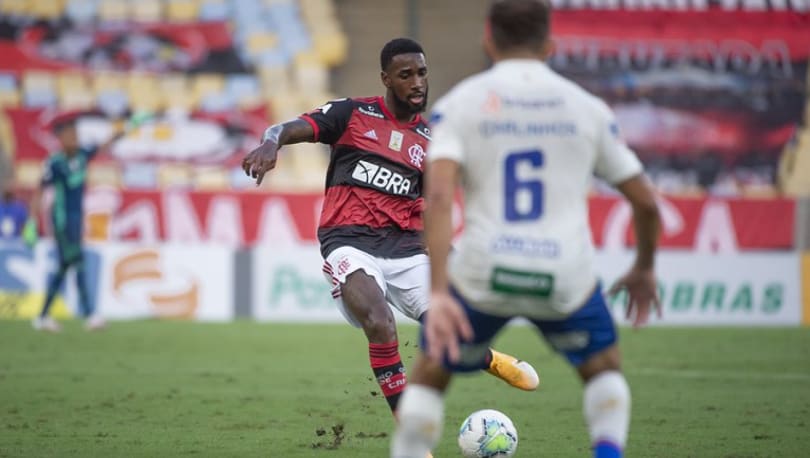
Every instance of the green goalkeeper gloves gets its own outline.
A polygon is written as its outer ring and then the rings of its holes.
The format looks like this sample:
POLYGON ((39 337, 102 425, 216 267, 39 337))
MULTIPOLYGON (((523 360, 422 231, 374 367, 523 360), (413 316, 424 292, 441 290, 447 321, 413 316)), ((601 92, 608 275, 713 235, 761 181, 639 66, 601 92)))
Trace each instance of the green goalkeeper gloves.
POLYGON ((22 232, 22 236, 23 240, 27 246, 31 247, 35 246, 38 240, 38 233, 36 221, 33 219, 29 219, 24 226, 22 232))

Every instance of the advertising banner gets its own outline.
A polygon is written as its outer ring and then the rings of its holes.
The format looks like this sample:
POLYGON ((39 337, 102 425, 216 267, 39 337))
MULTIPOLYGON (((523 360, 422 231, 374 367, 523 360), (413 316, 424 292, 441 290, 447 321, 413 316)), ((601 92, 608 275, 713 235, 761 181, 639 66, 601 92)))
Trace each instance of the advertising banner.
MULTIPOLYGON (((237 192, 123 191, 97 188, 85 200, 90 220, 87 225, 90 235, 99 239, 152 242, 163 241, 181 243, 207 242, 233 247, 266 243, 277 245, 316 241, 316 230, 322 203, 322 194, 267 194, 237 192)), ((661 247, 711 253, 756 250, 788 250, 793 247, 795 206, 793 199, 689 198, 665 197, 660 200, 663 227, 661 247)), ((589 199, 590 220, 594 242, 598 247, 617 248, 632 246, 632 209, 622 198, 600 196, 589 199)), ((461 230, 462 221, 456 217, 457 229, 461 230)))
MULTIPOLYGON (((128 134, 113 144, 108 155, 100 157, 99 161, 116 161, 120 163, 133 164, 185 163, 200 166, 218 166, 230 172, 230 168, 239 164, 243 155, 254 145, 267 123, 267 106, 262 104, 249 109, 230 108, 217 111, 195 111, 184 115, 172 114, 158 115, 148 123, 128 134)), ((89 145, 103 143, 111 134, 114 121, 100 111, 82 112, 44 108, 5 108, 0 114, 7 116, 16 146, 16 161, 20 163, 41 161, 48 157, 49 152, 59 150, 59 144, 52 131, 53 121, 68 116, 76 116, 80 140, 89 145)))
MULTIPOLYGON (((0 319, 33 318, 40 312, 44 301, 48 276, 55 271, 58 256, 54 247, 50 242, 41 242, 33 251, 21 243, 11 242, 0 242, 0 319)), ((51 316, 58 318, 73 317, 78 296, 72 271, 50 309, 51 316)), ((85 250, 85 264, 90 282, 88 286, 89 295, 94 299, 98 296, 97 272, 100 258, 97 252, 90 250, 85 250)))
POLYGON ((555 11, 553 25, 555 51, 549 62, 553 68, 608 102, 615 111, 622 136, 640 156, 657 183, 678 187, 700 186, 712 192, 723 193, 737 185, 772 183, 781 151, 801 121, 805 103, 808 60, 810 53, 810 16, 806 1, 765 2, 707 1, 554 0, 555 11))
MULTIPOLYGON (((168 245, 148 246, 129 244, 92 244, 85 247, 84 253, 89 293, 100 314, 109 319, 163 318, 168 319, 227 320, 233 317, 233 252, 223 247, 168 245)), ((0 318, 33 318, 40 310, 44 296, 48 275, 56 270, 56 253, 52 244, 44 240, 33 250, 18 244, 0 245, 0 318)), ((71 271, 52 310, 55 317, 76 316, 78 296, 71 271)))
MULTIPOLYGON (((263 321, 303 322, 346 322, 331 294, 331 285, 322 272, 323 261, 317 243, 303 243, 286 247, 264 245, 253 249, 253 318, 263 321)), ((392 308, 399 323, 413 322, 392 308)))
POLYGON ((0 42, 0 71, 18 73, 33 70, 87 70, 100 67, 110 70, 123 71, 138 69, 142 71, 160 72, 173 71, 202 71, 210 69, 214 62, 222 70, 241 70, 230 61, 221 59, 212 62, 212 53, 220 55, 234 53, 230 30, 226 22, 218 21, 191 23, 131 23, 124 27, 70 27, 70 23, 65 21, 55 21, 51 23, 42 22, 34 26, 25 28, 15 41, 0 42))
MULTIPOLYGON (((657 264, 663 317, 651 320, 654 325, 684 325, 688 326, 719 325, 760 326, 781 325, 798 326, 802 319, 802 311, 800 289, 799 256, 794 253, 743 253, 723 255, 701 255, 670 251, 660 253, 657 264)), ((316 321, 321 322, 344 321, 330 294, 330 286, 321 273, 322 260, 316 244, 302 244, 295 248, 281 249, 263 246, 254 250, 253 269, 253 316, 260 320, 285 321, 316 321)), ((633 253, 623 252, 600 252, 597 256, 597 270, 606 289, 633 264, 633 253)), ((608 300, 617 322, 627 324, 624 315, 625 296, 619 295, 608 300)), ((409 322, 404 317, 396 316, 400 322, 409 322)))
MULTIPOLYGON (((668 325, 739 325, 748 326, 771 325, 800 325, 802 317, 799 256, 795 253, 745 253, 712 255, 665 251, 658 256, 656 264, 663 317, 651 319, 653 324, 668 325)), ((633 264, 634 253, 601 253, 597 257, 597 270, 602 278, 606 290, 633 264)), ((615 318, 620 323, 628 323, 624 316, 626 296, 622 294, 608 299, 615 318)))
POLYGON ((104 263, 101 279, 99 305, 104 316, 113 319, 156 318, 179 319, 192 319, 208 321, 223 321, 233 318, 233 252, 223 247, 166 245, 141 246, 121 244, 99 246, 104 263))

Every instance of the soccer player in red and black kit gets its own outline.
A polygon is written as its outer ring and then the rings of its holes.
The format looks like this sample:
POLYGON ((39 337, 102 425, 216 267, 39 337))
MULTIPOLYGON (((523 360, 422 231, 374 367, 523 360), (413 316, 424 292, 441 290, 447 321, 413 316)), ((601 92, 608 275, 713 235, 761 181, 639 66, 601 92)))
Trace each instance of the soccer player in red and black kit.
MULTIPOLYGON (((265 133, 262 144, 247 155, 242 164, 245 172, 260 184, 265 173, 275 167, 278 151, 284 145, 305 142, 319 142, 331 145, 331 158, 327 173, 325 198, 318 231, 322 254, 325 259, 324 272, 332 283, 333 293, 343 314, 350 323, 363 329, 368 340, 371 367, 393 412, 406 382, 405 371, 399 355, 395 320, 389 303, 411 318, 421 322, 429 301, 429 264, 422 238, 423 222, 422 180, 430 131, 420 114, 425 110, 428 94, 427 67, 424 53, 419 43, 401 37, 388 42, 381 51, 381 78, 386 90, 386 97, 346 98, 332 101, 296 119, 272 126, 265 133)), ((526 390, 536 390, 539 378, 530 364, 491 350, 489 372, 516 387, 526 390)))

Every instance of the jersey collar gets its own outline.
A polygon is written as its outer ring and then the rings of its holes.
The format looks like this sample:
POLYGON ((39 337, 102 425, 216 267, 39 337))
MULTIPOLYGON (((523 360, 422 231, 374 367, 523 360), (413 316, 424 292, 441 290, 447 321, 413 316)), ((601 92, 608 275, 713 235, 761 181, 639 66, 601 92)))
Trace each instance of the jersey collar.
POLYGON ((514 58, 512 59, 507 59, 499 61, 495 64, 494 68, 498 69, 507 68, 532 68, 532 67, 545 70, 550 70, 547 64, 542 61, 537 59, 521 58, 514 58))

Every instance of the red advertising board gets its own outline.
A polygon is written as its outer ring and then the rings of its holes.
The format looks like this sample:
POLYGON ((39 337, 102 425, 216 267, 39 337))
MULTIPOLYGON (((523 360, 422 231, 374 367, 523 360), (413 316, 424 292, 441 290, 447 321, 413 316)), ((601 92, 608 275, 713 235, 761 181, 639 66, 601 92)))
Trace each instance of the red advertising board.
MULTIPOLYGON (((164 241, 197 243, 206 242, 237 246, 261 243, 274 244, 316 240, 316 231, 322 198, 321 194, 291 194, 183 192, 138 192, 95 189, 87 196, 88 229, 98 237, 116 240, 164 241)), ((790 199, 738 199, 665 197, 660 202, 663 221, 661 246, 666 248, 692 250, 702 252, 722 252, 789 249, 793 246, 795 202, 790 199)), ((616 197, 592 197, 590 201, 590 218, 595 245, 607 249, 632 246, 632 211, 627 203, 616 197)))

